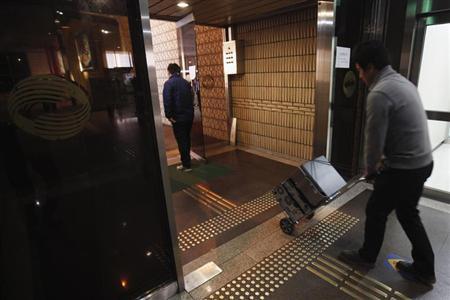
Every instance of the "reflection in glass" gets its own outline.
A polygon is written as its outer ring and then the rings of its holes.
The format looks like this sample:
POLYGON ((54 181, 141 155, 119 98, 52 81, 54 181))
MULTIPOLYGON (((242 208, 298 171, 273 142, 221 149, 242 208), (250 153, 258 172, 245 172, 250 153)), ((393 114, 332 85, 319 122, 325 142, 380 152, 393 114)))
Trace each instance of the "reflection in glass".
POLYGON ((1 214, 0 255, 1 299, 133 299, 139 295, 175 279, 171 246, 156 146, 152 112, 148 110, 147 75, 135 69, 135 63, 146 54, 136 52, 133 46, 142 42, 136 20, 129 18, 129 7, 137 7, 134 1, 107 0, 103 1, 26 1, 2 1, 0 6, 0 137, 2 141, 0 149, 1 214))

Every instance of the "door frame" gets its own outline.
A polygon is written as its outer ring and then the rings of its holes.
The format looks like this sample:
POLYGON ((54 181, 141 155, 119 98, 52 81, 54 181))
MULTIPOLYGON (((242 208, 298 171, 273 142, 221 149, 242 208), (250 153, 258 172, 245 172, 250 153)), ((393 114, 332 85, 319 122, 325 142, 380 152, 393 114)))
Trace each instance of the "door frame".
MULTIPOLYGON (((207 157, 205 139, 205 135, 203 129, 203 115, 201 101, 201 87, 197 91, 196 89, 194 80, 189 72, 190 62, 186 62, 186 58, 185 45, 183 35, 184 35, 183 30, 187 26, 192 26, 192 30, 194 37, 193 44, 194 42, 195 69, 198 70, 198 64, 197 47, 195 27, 196 26, 195 19, 192 13, 182 19, 176 22, 176 26, 180 60, 182 73, 185 79, 187 74, 189 74, 189 81, 192 86, 194 94, 194 117, 191 132, 191 156, 196 160, 207 163, 207 157)), ((195 74, 196 82, 199 83, 198 74, 195 74)))
MULTIPOLYGON (((417 86, 418 84, 423 53, 427 26, 450 23, 450 3, 448 8, 438 9, 420 13, 416 13, 414 17, 415 19, 412 32, 411 42, 407 72, 407 78, 417 86)), ((438 200, 443 200, 446 202, 450 202, 450 193, 424 186, 424 195, 438 200)), ((427 120, 432 120, 450 122, 450 112, 429 110, 426 110, 427 120)))
MULTIPOLYGON (((412 54, 409 62, 408 73, 408 79, 417 86, 418 84, 419 77, 425 39, 426 29, 428 25, 436 25, 450 23, 450 8, 417 14, 413 33, 412 50, 412 54)), ((450 112, 426 110, 428 120, 433 120, 450 122, 450 112)))
MULTIPOLYGON (((172 250, 175 266, 179 293, 184 290, 184 277, 182 267, 180 250, 178 244, 177 234, 170 181, 165 147, 163 125, 159 99, 155 60, 153 48, 153 44, 152 31, 150 23, 150 14, 148 4, 148 0, 138 0, 139 4, 139 17, 142 28, 143 39, 148 75, 151 97, 151 103, 156 134, 156 142, 159 154, 159 161, 163 185, 164 194, 167 212, 172 245, 172 250)), ((174 293, 172 288, 170 294, 174 293)))

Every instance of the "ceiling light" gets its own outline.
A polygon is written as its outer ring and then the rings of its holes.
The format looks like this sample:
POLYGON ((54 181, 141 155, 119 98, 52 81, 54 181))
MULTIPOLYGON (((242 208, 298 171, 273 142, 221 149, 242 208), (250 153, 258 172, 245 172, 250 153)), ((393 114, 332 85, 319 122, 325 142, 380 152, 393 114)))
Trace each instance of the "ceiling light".
POLYGON ((110 31, 105 29, 101 29, 101 33, 105 34, 109 34, 112 32, 110 31))
POLYGON ((125 279, 121 279, 120 281, 122 288, 127 288, 128 284, 128 281, 125 279))
POLYGON ((185 8, 189 6, 189 4, 185 2, 181 1, 183 2, 180 2, 176 5, 181 8, 185 8))
POLYGON ((65 14, 61 11, 57 10, 56 13, 60 15, 61 15, 65 14))

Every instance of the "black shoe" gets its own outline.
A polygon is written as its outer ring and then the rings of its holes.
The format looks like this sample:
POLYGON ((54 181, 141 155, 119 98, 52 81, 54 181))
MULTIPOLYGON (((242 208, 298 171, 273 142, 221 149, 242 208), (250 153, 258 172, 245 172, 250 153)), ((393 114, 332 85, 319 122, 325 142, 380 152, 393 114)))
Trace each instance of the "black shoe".
POLYGON ((399 261, 398 263, 397 261, 396 267, 399 272, 405 279, 418 281, 426 285, 431 286, 436 282, 436 279, 434 275, 425 275, 421 274, 421 272, 416 269, 412 263, 407 262, 403 261, 399 261))
POLYGON ((361 257, 358 250, 344 250, 338 255, 338 259, 339 259, 345 262, 359 265, 368 268, 372 268, 375 266, 375 262, 371 262, 361 257))

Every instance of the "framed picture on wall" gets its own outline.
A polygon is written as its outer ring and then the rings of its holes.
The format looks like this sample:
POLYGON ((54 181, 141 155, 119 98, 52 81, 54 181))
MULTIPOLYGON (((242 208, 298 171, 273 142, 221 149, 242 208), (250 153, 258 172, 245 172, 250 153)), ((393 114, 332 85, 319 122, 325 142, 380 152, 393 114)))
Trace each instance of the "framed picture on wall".
POLYGON ((78 34, 75 38, 75 42, 81 71, 93 70, 94 68, 94 57, 91 48, 89 36, 86 32, 83 32, 78 34))

